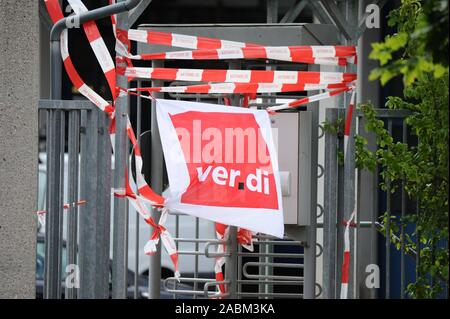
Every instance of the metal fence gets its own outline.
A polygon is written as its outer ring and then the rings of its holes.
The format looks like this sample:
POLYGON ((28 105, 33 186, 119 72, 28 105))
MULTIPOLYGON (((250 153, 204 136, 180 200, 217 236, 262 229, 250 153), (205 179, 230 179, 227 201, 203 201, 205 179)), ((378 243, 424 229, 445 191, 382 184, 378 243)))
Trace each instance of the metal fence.
MULTIPOLYGON (((419 252, 405 250, 405 234, 414 232, 414 227, 403 220, 406 214, 417 214, 417 202, 408 198, 403 183, 400 183, 393 193, 390 180, 384 180, 387 189, 382 190, 380 186, 381 168, 377 167, 375 171, 358 170, 356 184, 357 212, 356 225, 351 228, 351 259, 349 285, 349 295, 353 298, 407 298, 405 291, 408 284, 415 281, 419 252), (386 234, 390 232, 390 223, 393 216, 397 217, 400 223, 400 234, 394 234, 401 243, 398 250, 386 234), (379 271, 379 280, 380 286, 368 287, 365 281, 369 274, 368 265, 375 265, 379 271), (386 222, 383 227, 380 218, 386 213, 386 222)), ((323 266, 324 298, 335 298, 339 297, 343 247, 344 218, 341 213, 343 195, 340 189, 343 182, 343 169, 339 162, 338 152, 343 149, 343 141, 340 135, 327 132, 325 147, 325 210, 323 226, 324 230, 324 261, 323 266)), ((410 146, 414 146, 417 142, 409 132, 404 120, 411 112, 402 110, 377 109, 376 117, 384 122, 386 128, 395 141, 405 143, 410 146)), ((377 147, 373 133, 366 132, 364 128, 364 119, 361 113, 357 113, 357 133, 367 138, 369 150, 376 151, 377 147)), ((344 110, 331 108, 326 110, 326 120, 330 123, 337 123, 339 118, 343 118, 344 110)), ((417 236, 411 236, 417 243, 417 236)))
MULTIPOLYGON (((46 139, 47 162, 46 207, 50 208, 45 231, 45 298, 51 298, 101 298, 138 298, 142 297, 157 298, 167 292, 171 298, 200 298, 217 297, 213 268, 210 273, 202 274, 200 270, 203 262, 213 261, 218 255, 213 250, 221 241, 202 233, 201 221, 197 218, 173 214, 173 229, 180 256, 193 259, 191 276, 183 275, 180 283, 162 269, 160 251, 142 263, 139 258, 142 254, 142 224, 136 212, 129 210, 123 199, 114 200, 114 222, 111 213, 111 154, 107 118, 86 101, 40 101, 40 112, 45 112, 47 120, 46 139), (80 271, 80 289, 70 288, 62 284, 65 273, 63 258, 67 258, 67 264, 77 264, 80 271), (181 226, 182 218, 189 218, 194 230, 185 236, 181 226), (84 206, 70 205, 68 209, 63 208, 65 203, 73 203, 80 199, 87 202, 84 206), (68 165, 64 165, 66 148, 68 165)), ((236 228, 232 226, 227 244, 225 274, 226 298, 337 298, 339 290, 340 267, 342 263, 343 213, 348 211, 348 207, 355 192, 344 183, 344 170, 338 163, 337 153, 343 141, 333 135, 325 134, 325 165, 320 175, 324 178, 324 207, 319 216, 323 218, 323 225, 316 223, 317 178, 311 172, 317 171, 317 161, 312 161, 310 173, 313 187, 310 194, 311 223, 302 234, 304 241, 292 236, 280 241, 266 236, 257 236, 253 253, 241 250, 236 241, 236 228), (316 257, 323 255, 323 285, 316 284, 316 257), (323 226, 323 245, 316 245, 316 229, 323 226)), ((368 291, 363 286, 366 263, 379 263, 377 221, 379 210, 379 196, 377 174, 369 178, 366 172, 359 172, 357 193, 359 218, 352 234, 352 256, 349 289, 349 297, 376 297, 375 289, 368 291)), ((358 25, 356 0, 337 5, 331 1, 302 1, 293 6, 282 20, 292 23, 306 4, 311 5, 321 23, 334 23, 338 28, 332 37, 338 39, 338 29, 347 44, 351 42, 352 33, 339 10, 344 10, 352 25, 358 25)), ((151 109, 151 122, 150 135, 146 149, 153 155, 144 169, 153 189, 161 194, 165 186, 164 167, 154 108, 148 105, 151 109)), ((140 144, 146 137, 141 124, 143 102, 139 97, 136 102, 136 134, 140 144)), ((312 112, 317 130, 311 132, 313 158, 317 158, 318 118, 317 103, 307 108, 312 112)), ((243 65, 232 62, 230 68, 284 68, 281 64, 243 65)), ((277 22, 276 1, 268 1, 268 22, 277 22)), ((185 96, 188 100, 221 102, 222 96, 185 96)), ((328 109, 326 119, 331 122, 343 115, 344 109, 328 109)), ((321 44, 321 37, 331 36, 325 29, 311 33, 311 38, 321 44)), ((391 265, 391 246, 385 239, 385 265, 391 265)), ((274 40, 287 39, 290 45, 295 40, 304 41, 297 32, 292 38, 282 34, 274 40)), ((258 106, 263 107, 274 102, 276 96, 266 95, 258 106)), ((404 272, 406 257, 402 254, 401 277, 403 289, 406 283, 404 272)), ((130 103, 121 100, 118 113, 126 113, 130 103)), ((386 120, 390 133, 394 127, 397 115, 386 120)), ((393 203, 390 196, 386 196, 386 211, 391 212, 393 203)), ((402 189, 401 214, 405 213, 406 198, 402 189)), ((390 267, 386 267, 385 282, 390 283, 391 275, 390 267)), ((125 29, 129 26, 119 15, 118 24, 125 29)), ((266 26, 262 25, 252 38, 258 38, 266 26)), ((385 296, 390 298, 390 286, 386 285, 385 296)), ((125 146, 117 148, 120 153, 130 150, 125 146)), ((118 186, 123 177, 116 174, 118 186)), ((161 82, 153 81, 152 86, 160 86, 161 82)), ((127 86, 122 77, 120 86, 127 86)), ((157 220, 159 211, 153 210, 157 220)))
POLYGON ((46 177, 46 188, 39 191, 45 192, 46 200, 45 208, 57 205, 52 214, 48 214, 45 226, 45 251, 44 298, 58 298, 63 295, 67 298, 107 297, 109 288, 108 282, 109 278, 110 208, 111 178, 111 149, 108 132, 109 118, 88 101, 40 101, 39 111, 46 114, 46 147, 45 166, 41 175, 46 177), (66 269, 62 269, 63 260, 66 265, 78 265, 80 273, 80 289, 66 287, 64 292, 61 278, 66 275, 66 269), (73 205, 80 200, 86 201, 85 206, 73 205), (60 126, 62 134, 54 134, 56 126, 60 126), (68 208, 63 207, 68 204, 68 208))

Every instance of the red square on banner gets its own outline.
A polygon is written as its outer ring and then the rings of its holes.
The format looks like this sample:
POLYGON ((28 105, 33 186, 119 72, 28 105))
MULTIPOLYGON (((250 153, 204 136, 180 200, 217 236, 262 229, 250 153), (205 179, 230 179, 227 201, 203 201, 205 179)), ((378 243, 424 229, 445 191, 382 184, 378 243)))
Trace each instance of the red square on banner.
POLYGON ((176 114, 169 114, 170 118, 175 129, 182 149, 190 180, 188 187, 181 197, 181 203, 188 204, 210 206, 252 208, 278 209, 279 205, 275 178, 267 144, 263 136, 261 129, 252 113, 214 112, 189 111, 176 114))

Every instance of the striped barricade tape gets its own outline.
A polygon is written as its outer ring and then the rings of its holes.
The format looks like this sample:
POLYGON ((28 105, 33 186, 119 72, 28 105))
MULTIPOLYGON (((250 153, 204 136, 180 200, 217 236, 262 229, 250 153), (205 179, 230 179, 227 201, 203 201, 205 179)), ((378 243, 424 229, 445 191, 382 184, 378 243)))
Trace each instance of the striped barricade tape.
POLYGON ((127 58, 135 60, 221 60, 244 59, 266 59, 270 60, 290 62, 310 64, 340 66, 345 66, 349 63, 355 63, 355 51, 354 47, 335 46, 329 46, 325 48, 318 46, 294 46, 292 47, 259 47, 238 48, 216 49, 190 50, 185 51, 163 52, 156 53, 135 55, 129 54, 125 55, 127 58))
POLYGON ((337 89, 347 87, 347 83, 329 84, 285 84, 263 83, 212 83, 210 84, 204 84, 184 86, 152 87, 145 87, 133 88, 126 90, 129 92, 147 92, 184 93, 223 94, 237 94, 260 93, 270 93, 293 92, 316 90, 322 90, 337 89))
POLYGON ((332 72, 294 71, 251 70, 203 69, 164 68, 134 67, 125 67, 127 68, 117 70, 118 73, 132 78, 150 79, 154 79, 170 81, 187 81, 210 82, 245 83, 262 83, 285 84, 331 84, 348 83, 356 80, 356 73, 332 72))
POLYGON ((345 222, 344 239, 344 249, 342 269, 340 299, 347 299, 348 295, 349 270, 350 266, 350 227, 352 222, 355 217, 355 210, 351 215, 349 220, 345 222))
MULTIPOLYGON (((85 200, 80 200, 70 203, 63 204, 63 209, 67 210, 68 209, 83 205, 87 203, 87 201, 85 200)), ((38 217, 38 220, 42 227, 45 228, 45 214, 48 212, 45 210, 40 210, 36 212, 36 213, 38 217)))
POLYGON ((272 106, 267 108, 267 111, 271 112, 275 112, 281 110, 296 107, 310 103, 319 101, 350 91, 354 89, 353 87, 349 86, 350 87, 346 87, 339 89, 310 96, 277 106, 272 106))
MULTIPOLYGON (((133 41, 157 45, 190 49, 196 51, 172 52, 150 54, 138 55, 133 56, 138 59, 151 59, 159 55, 158 59, 177 59, 182 57, 184 59, 216 59, 222 56, 231 56, 232 58, 249 59, 259 58, 270 59, 288 58, 284 61, 301 62, 296 60, 300 58, 309 59, 316 59, 340 57, 349 58, 356 57, 356 50, 354 46, 280 46, 276 47, 263 45, 196 36, 185 35, 166 32, 146 30, 117 30, 123 37, 133 41), (238 49, 242 47, 242 50, 232 51, 224 51, 230 49, 238 49)), ((351 62, 356 62, 356 59, 351 59, 351 62)))

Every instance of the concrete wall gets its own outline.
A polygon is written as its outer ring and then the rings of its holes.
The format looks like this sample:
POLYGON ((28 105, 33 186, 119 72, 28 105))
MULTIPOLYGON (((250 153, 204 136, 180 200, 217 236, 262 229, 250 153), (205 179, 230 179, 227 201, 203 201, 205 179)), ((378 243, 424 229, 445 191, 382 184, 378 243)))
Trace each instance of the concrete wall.
POLYGON ((35 214, 37 198, 37 120, 38 116, 37 107, 39 92, 38 82, 39 48, 39 28, 38 1, 20 0, 0 0, 0 138, 0 298, 35 298, 35 254, 36 230, 37 222, 35 214))

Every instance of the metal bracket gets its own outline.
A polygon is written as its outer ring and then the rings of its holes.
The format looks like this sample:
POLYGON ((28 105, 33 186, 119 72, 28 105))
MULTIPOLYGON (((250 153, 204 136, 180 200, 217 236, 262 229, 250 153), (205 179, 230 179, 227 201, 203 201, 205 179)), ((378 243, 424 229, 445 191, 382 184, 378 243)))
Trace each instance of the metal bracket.
POLYGON ((324 0, 320 0, 319 2, 321 3, 331 17, 335 24, 343 35, 349 40, 352 40, 352 35, 351 27, 347 22, 340 10, 334 1, 324 0))
POLYGON ((283 17, 280 21, 280 23, 293 23, 307 5, 309 1, 305 0, 301 0, 296 3, 295 3, 291 6, 283 17))
POLYGON ((135 8, 130 11, 128 16, 129 26, 131 27, 138 19, 149 5, 150 4, 152 0, 142 0, 135 8))

